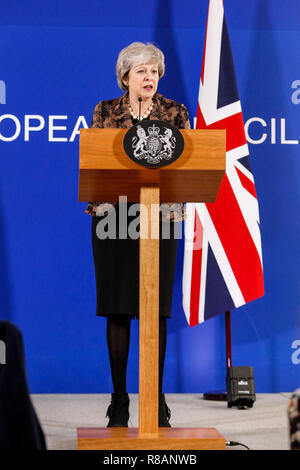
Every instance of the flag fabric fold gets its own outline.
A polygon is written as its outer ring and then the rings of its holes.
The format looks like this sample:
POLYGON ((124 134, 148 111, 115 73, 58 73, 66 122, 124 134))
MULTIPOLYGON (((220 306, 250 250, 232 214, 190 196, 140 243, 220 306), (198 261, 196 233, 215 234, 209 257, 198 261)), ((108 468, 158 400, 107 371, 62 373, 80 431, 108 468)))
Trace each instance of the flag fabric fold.
POLYGON ((254 179, 251 168, 242 112, 235 75, 231 46, 224 13, 223 0, 210 0, 198 99, 196 129, 226 129, 226 171, 215 203, 186 203, 183 277, 182 281, 183 295, 183 308, 189 325, 194 326, 212 317, 243 305, 264 295, 263 267, 258 203, 254 179))

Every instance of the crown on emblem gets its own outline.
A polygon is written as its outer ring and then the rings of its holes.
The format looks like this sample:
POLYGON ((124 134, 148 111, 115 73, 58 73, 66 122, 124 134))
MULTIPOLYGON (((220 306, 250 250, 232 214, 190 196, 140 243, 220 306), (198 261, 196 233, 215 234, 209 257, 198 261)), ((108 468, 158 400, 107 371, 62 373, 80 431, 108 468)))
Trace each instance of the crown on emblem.
POLYGON ((148 131, 149 135, 153 136, 154 135, 158 136, 160 129, 161 128, 157 127, 153 124, 153 126, 149 127, 148 126, 148 131))

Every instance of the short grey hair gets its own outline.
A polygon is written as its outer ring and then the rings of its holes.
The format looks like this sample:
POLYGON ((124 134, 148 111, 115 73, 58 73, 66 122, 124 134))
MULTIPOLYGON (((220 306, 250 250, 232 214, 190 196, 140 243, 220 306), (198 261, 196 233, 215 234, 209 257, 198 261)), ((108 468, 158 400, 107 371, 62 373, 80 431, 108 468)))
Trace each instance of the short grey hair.
POLYGON ((123 83, 124 78, 125 78, 133 66, 140 64, 157 63, 158 67, 158 73, 160 79, 164 74, 165 70, 164 55, 160 49, 154 45, 150 43, 134 42, 120 51, 117 62, 116 66, 116 70, 118 85, 122 90, 127 91, 128 87, 123 83))

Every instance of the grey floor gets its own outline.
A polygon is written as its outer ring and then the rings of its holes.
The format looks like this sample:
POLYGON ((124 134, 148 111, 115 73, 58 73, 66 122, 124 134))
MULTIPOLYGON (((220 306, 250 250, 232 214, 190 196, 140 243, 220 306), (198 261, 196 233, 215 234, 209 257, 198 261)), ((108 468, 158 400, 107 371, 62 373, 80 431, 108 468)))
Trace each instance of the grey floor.
MULTIPOLYGON (((171 427, 215 427, 222 433, 226 440, 237 441, 247 446, 252 450, 289 450, 289 441, 287 411, 287 406, 291 393, 282 393, 280 394, 257 394, 253 408, 240 410, 236 408, 227 409, 227 402, 222 402, 203 400, 202 394, 166 394, 167 403, 171 411, 171 427)), ((84 395, 80 394, 58 395, 43 394, 39 395, 30 395, 46 437, 48 450, 75 450, 77 445, 76 427, 106 427, 108 421, 105 416, 110 400, 110 394, 94 394, 84 395)), ((129 427, 138 427, 138 394, 130 394, 130 416, 129 427)), ((230 448, 233 450, 245 450, 240 446, 230 448)))

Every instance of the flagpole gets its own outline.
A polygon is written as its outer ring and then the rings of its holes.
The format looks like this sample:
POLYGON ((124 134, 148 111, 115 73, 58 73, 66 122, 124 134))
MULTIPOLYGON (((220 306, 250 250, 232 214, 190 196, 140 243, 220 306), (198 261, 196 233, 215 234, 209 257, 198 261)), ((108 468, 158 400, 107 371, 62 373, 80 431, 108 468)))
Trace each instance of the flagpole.
POLYGON ((231 312, 226 310, 225 315, 225 322, 226 342, 226 368, 232 367, 232 354, 231 335, 231 312))
MULTIPOLYGON (((226 310, 225 315, 225 329, 226 351, 226 372, 227 374, 227 369, 232 366, 232 354, 231 331, 231 312, 226 310)), ((206 392, 204 393, 203 398, 207 400, 222 401, 227 401, 227 391, 225 390, 219 390, 221 391, 206 392)))

